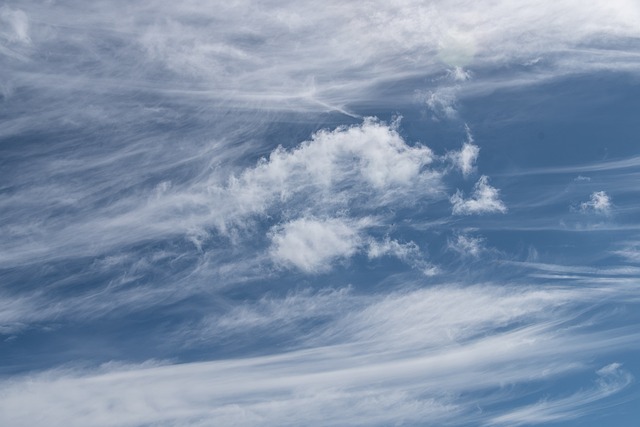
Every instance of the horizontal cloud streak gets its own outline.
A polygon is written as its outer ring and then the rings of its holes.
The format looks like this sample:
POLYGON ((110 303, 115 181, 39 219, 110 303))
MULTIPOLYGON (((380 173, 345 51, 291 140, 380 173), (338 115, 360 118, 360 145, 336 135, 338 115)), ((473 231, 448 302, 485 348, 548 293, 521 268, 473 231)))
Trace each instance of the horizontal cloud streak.
MULTIPOLYGON (((578 305, 585 292, 568 288, 528 289, 507 291, 499 287, 485 286, 474 288, 446 288, 412 291, 354 304, 357 298, 341 292, 301 297, 325 305, 327 309, 313 308, 315 315, 327 314, 339 319, 326 327, 324 333, 308 340, 321 339, 313 347, 272 356, 118 370, 107 366, 100 372, 61 370, 15 379, 2 385, 1 422, 16 426, 39 424, 46 419, 49 425, 138 425, 148 423, 203 425, 214 420, 220 425, 296 425, 304 421, 346 425, 381 425, 400 418, 411 424, 427 416, 435 422, 486 421, 490 423, 524 420, 531 407, 500 414, 489 412, 479 417, 472 408, 491 404, 495 396, 483 393, 502 384, 522 384, 551 375, 565 375, 585 368, 583 355, 605 354, 637 341, 637 335, 627 330, 592 331, 565 327, 575 322, 570 307, 578 305), (351 305, 352 312, 334 309, 335 301, 351 305), (450 396, 462 394, 467 397, 453 400, 450 396)), ((226 324, 227 330, 276 325, 309 315, 297 307, 298 296, 282 300, 278 308, 271 302, 262 306, 259 321, 250 310, 233 314, 234 321, 219 319, 214 331, 226 324)), ((579 393, 555 405, 540 403, 540 411, 574 417, 562 408, 595 402, 628 385, 629 377, 614 364, 600 371, 601 381, 594 392, 579 393)), ((588 293, 595 302, 601 292, 596 287, 588 293)))

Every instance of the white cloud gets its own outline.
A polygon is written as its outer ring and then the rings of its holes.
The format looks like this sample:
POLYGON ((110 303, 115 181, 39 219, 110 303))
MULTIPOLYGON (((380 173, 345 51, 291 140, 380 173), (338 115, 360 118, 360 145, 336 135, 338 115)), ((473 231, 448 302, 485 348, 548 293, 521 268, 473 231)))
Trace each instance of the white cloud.
POLYGON ((585 371, 593 358, 638 343, 638 334, 629 330, 615 329, 596 331, 576 323, 576 307, 622 297, 607 284, 606 289, 585 289, 536 286, 507 289, 503 286, 456 287, 447 286, 359 298, 338 292, 303 296, 303 306, 297 296, 262 303, 257 320, 234 311, 229 313, 228 332, 244 333, 250 328, 280 324, 288 318, 304 319, 309 306, 313 313, 332 316, 328 325, 306 338, 300 348, 273 355, 191 363, 118 367, 115 363, 96 370, 68 368, 16 377, 0 385, 0 424, 19 427, 44 424, 54 426, 174 424, 179 425, 329 425, 387 425, 403 421, 420 422, 427 418, 440 424, 516 424, 532 419, 531 413, 539 413, 537 420, 577 418, 598 405, 601 399, 619 392, 630 382, 630 376, 615 363, 599 371, 597 386, 557 401, 512 409, 530 395, 528 384, 539 386, 568 374, 585 371), (508 394, 497 391, 512 385, 508 394), (344 311, 331 308, 335 304, 342 305, 344 311))
POLYGON ((456 108, 456 103, 457 101, 459 88, 455 86, 450 87, 444 87, 431 91, 430 91, 423 95, 425 103, 437 117, 443 117, 449 119, 454 119, 458 117, 458 112, 456 108))
POLYGON ((457 234, 453 240, 448 240, 448 248, 457 252, 462 255, 467 256, 478 257, 484 249, 484 239, 479 237, 474 237, 466 234, 457 234))
POLYGON ((415 269, 420 271, 426 276, 433 276, 440 273, 439 267, 433 265, 427 261, 419 246, 413 241, 403 243, 386 236, 382 241, 370 238, 366 249, 367 255, 369 259, 375 259, 386 256, 392 256, 397 258, 415 269))
POLYGON ((487 425, 503 425, 514 426, 538 424, 563 421, 577 418, 599 411, 599 401, 623 390, 633 382, 633 376, 628 372, 622 369, 620 363, 613 363, 600 369, 596 372, 598 379, 594 388, 577 392, 571 396, 553 399, 546 399, 532 405, 517 409, 506 414, 496 417, 488 422, 487 425))
POLYGON ((614 254, 624 258, 629 262, 634 263, 640 263, 640 242, 636 241, 630 241, 622 243, 621 248, 612 252, 614 254))
POLYGON ((370 240, 367 249, 367 256, 371 259, 379 258, 385 256, 394 256, 402 260, 407 260, 421 256, 420 255, 420 249, 418 245, 413 242, 402 243, 396 240, 392 240, 388 236, 382 241, 370 240))
POLYGON ((326 320, 339 316, 345 312, 366 303, 366 299, 355 296, 351 287, 337 288, 324 288, 317 291, 306 289, 299 291, 289 291, 285 297, 264 296, 254 303, 244 303, 232 306, 229 310, 219 313, 213 313, 206 316, 195 324, 189 324, 173 333, 170 340, 182 344, 186 342, 186 346, 194 346, 199 344, 236 336, 248 332, 257 333, 263 336, 287 336, 289 341, 298 340, 304 340, 304 335, 297 334, 297 328, 301 328, 303 322, 326 320))
POLYGON ((592 57, 590 62, 579 65, 575 60, 582 45, 595 43, 598 33, 621 38, 638 36, 639 13, 637 4, 628 0, 616 0, 613 5, 603 1, 593 1, 586 6, 573 0, 525 2, 516 7, 507 0, 492 1, 489 9, 485 4, 463 0, 425 4, 414 0, 405 0, 398 2, 375 1, 364 9, 362 5, 331 2, 324 8, 305 2, 278 2, 271 13, 259 7, 247 9, 245 2, 225 7, 225 22, 216 26, 190 25, 189 18, 198 11, 208 18, 209 14, 189 3, 162 7, 162 11, 171 18, 139 29, 143 35, 139 41, 151 57, 177 73, 202 79, 233 97, 263 100, 270 98, 283 103, 300 98, 336 106, 365 96, 371 87, 388 80, 433 72, 444 67, 457 69, 478 65, 526 62, 544 56, 563 63, 565 68, 587 67, 595 65, 613 67, 617 65, 592 57), (240 24, 246 20, 257 23, 248 32, 240 24), (268 37, 272 35, 279 35, 277 47, 268 37), (565 58, 554 58, 552 53, 563 52, 565 58), (224 33, 236 36, 224 38, 224 33))
POLYGON ((581 212, 594 212, 600 214, 609 214, 611 210, 612 206, 610 197, 603 191, 599 191, 591 194, 590 201, 581 203, 580 208, 581 212))
POLYGON ((472 143, 472 139, 470 142, 465 142, 459 152, 450 152, 447 156, 462 173, 466 177, 475 170, 475 163, 479 155, 480 148, 472 143))
MULTIPOLYGON (((7 238, 3 240, 0 263, 6 265, 83 255, 90 251, 96 254, 133 243, 172 236, 185 236, 201 247, 208 239, 207 230, 215 229, 233 238, 235 228, 243 229, 251 226, 253 220, 272 214, 272 225, 281 221, 280 214, 286 211, 289 219, 309 215, 324 218, 334 216, 336 212, 357 211, 360 217, 378 215, 380 208, 406 206, 441 197, 443 172, 432 166, 434 156, 428 147, 408 144, 394 127, 371 119, 365 119, 361 125, 347 126, 317 132, 310 139, 289 150, 278 148, 254 167, 247 167, 229 178, 229 168, 212 168, 207 164, 197 176, 182 184, 163 182, 151 189, 118 193, 122 186, 140 185, 149 174, 164 175, 163 171, 182 166, 188 160, 169 159, 170 149, 159 159, 149 153, 150 146, 126 147, 105 158, 85 157, 81 150, 63 165, 48 164, 50 178, 45 184, 37 184, 17 194, 0 196, 0 206, 5 206, 12 215, 11 221, 0 227, 7 238), (81 198, 86 208, 53 218, 41 219, 38 214, 62 206, 74 206, 81 198), (133 156, 150 156, 163 162, 132 168, 133 156), (81 174, 84 179, 67 179, 81 174), (113 201, 108 204, 100 203, 106 198, 113 201)), ((213 154, 189 147, 183 149, 193 162, 209 155, 212 163, 228 164, 236 161, 237 152, 221 143, 223 150, 215 142, 210 149, 213 154)))
POLYGON ((335 218, 321 220, 310 218, 302 218, 284 224, 271 230, 270 235, 272 244, 270 251, 271 256, 276 264, 295 267, 307 273, 315 273, 330 270, 331 263, 340 258, 348 258, 356 253, 362 241, 360 234, 362 229, 368 224, 365 220, 357 223, 335 218))
POLYGON ((271 241, 270 255, 273 261, 279 265, 293 267, 308 273, 314 273, 328 271, 333 263, 341 259, 347 259, 359 252, 365 251, 369 259, 375 259, 386 256, 395 257, 415 268, 427 271, 432 267, 424 260, 418 245, 413 242, 402 243, 387 236, 382 240, 377 240, 371 237, 365 237, 366 228, 376 224, 372 218, 365 218, 357 220, 350 220, 342 218, 319 219, 304 217, 273 227, 269 234, 271 241))
MULTIPOLYGON (((175 96, 204 106, 219 102, 236 107, 255 108, 259 110, 322 111, 329 109, 344 111, 348 106, 376 99, 377 90, 398 81, 435 76, 448 71, 456 81, 468 84, 468 69, 509 65, 538 62, 535 76, 530 76, 531 83, 572 73, 600 69, 639 71, 637 61, 628 41, 640 36, 640 7, 632 0, 593 0, 587 5, 571 0, 522 0, 516 8, 509 0, 491 0, 490 4, 465 0, 430 2, 403 0, 392 2, 377 0, 367 5, 330 0, 322 7, 312 2, 283 0, 268 5, 256 5, 246 0, 226 4, 223 10, 191 0, 178 3, 157 2, 152 5, 134 4, 125 9, 115 7, 108 1, 93 1, 91 9, 78 7, 74 2, 40 2, 25 0, 19 3, 22 13, 38 24, 30 28, 7 6, 12 38, 32 41, 35 48, 31 55, 33 75, 27 76, 18 69, 10 69, 9 74, 49 92, 59 92, 57 76, 64 75, 74 82, 74 89, 102 91, 145 88, 160 95, 169 91, 175 96), (49 62, 45 55, 53 46, 61 46, 81 54, 66 58, 67 63, 49 62), (119 45, 118 53, 100 49, 104 44, 119 45), (100 50, 99 67, 89 61, 100 50), (603 47, 602 34, 607 34, 607 45, 603 47)), ((526 83, 522 77, 503 75, 498 83, 479 79, 476 87, 488 84, 509 85, 526 83)), ((399 92, 395 97, 405 100, 412 96, 413 89, 406 93, 399 92)), ((78 110, 85 110, 88 105, 78 105, 78 110)))
POLYGON ((478 157, 479 153, 479 147, 475 145, 469 143, 465 143, 459 154, 458 160, 458 164, 462 172, 465 176, 469 174, 473 171, 475 163, 478 157))
POLYGON ((467 139, 460 151, 447 153, 445 157, 454 164, 453 165, 461 171, 464 177, 468 177, 468 175, 475 171, 475 164, 479 156, 480 148, 474 144, 474 138, 468 125, 465 125, 466 135, 467 133, 467 139))
POLYGON ((490 213, 497 212, 502 213, 506 213, 507 209, 503 202, 499 198, 499 190, 489 185, 488 181, 488 177, 483 175, 474 186, 474 191, 470 198, 464 199, 463 194, 459 189, 450 199, 453 206, 452 212, 456 215, 464 215, 490 213))

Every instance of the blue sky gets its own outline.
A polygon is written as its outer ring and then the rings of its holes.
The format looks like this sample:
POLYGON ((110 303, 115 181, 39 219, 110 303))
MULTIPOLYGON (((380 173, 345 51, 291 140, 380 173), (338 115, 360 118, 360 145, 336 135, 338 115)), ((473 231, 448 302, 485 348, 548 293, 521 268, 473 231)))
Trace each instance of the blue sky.
POLYGON ((21 1, 0 6, 0 424, 8 426, 443 426, 635 426, 639 418, 640 270, 640 120, 640 4, 632 0, 373 1, 365 3, 286 1, 193 2, 21 1))

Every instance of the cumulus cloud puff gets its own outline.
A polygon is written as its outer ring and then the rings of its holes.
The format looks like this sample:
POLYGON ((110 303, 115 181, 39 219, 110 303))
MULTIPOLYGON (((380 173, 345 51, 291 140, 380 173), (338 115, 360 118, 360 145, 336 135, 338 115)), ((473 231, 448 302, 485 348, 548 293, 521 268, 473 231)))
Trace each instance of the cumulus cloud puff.
POLYGON ((489 185, 488 177, 483 175, 474 186, 473 194, 469 198, 465 199, 462 192, 459 189, 450 199, 453 206, 452 212, 456 215, 465 215, 491 213, 497 212, 500 213, 506 213, 507 209, 503 202, 499 199, 499 190, 489 185))
POLYGON ((605 191, 598 191, 592 193, 589 201, 580 204, 580 210, 583 212, 594 212, 594 213, 607 215, 611 212, 612 204, 610 198, 605 191))
POLYGON ((366 226, 366 221, 355 223, 336 218, 321 220, 310 218, 302 218, 274 228, 270 234, 272 245, 270 252, 273 260, 278 264, 296 267, 302 271, 310 273, 328 270, 331 262, 338 258, 347 258, 353 255, 357 250, 361 240, 359 230, 366 226))

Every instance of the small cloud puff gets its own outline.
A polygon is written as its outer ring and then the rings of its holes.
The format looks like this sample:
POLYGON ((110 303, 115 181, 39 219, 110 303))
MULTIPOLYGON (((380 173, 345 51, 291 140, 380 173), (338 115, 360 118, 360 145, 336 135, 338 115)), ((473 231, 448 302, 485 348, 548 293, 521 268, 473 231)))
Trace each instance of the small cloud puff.
POLYGON ((436 116, 450 119, 454 119, 458 117, 458 112, 455 107, 456 102, 459 89, 456 87, 443 87, 430 92, 425 95, 424 101, 429 108, 436 116))
POLYGON ((460 169, 465 178, 475 170, 475 164, 479 156, 480 148, 474 144, 474 139, 469 126, 465 124, 465 128, 467 136, 467 140, 463 145, 460 151, 452 152, 447 153, 446 158, 451 161, 456 168, 460 169))
POLYGON ((287 268, 294 268, 306 273, 321 273, 329 271, 334 263, 341 259, 347 259, 358 253, 366 253, 369 260, 377 259, 385 256, 394 257, 420 270, 428 270, 431 266, 423 259, 419 246, 413 242, 404 243, 391 239, 387 236, 384 240, 379 241, 371 237, 366 236, 365 229, 374 224, 374 219, 366 217, 358 219, 338 218, 321 219, 310 217, 303 217, 272 228, 269 234, 271 240, 270 257, 275 264, 287 268))
POLYGON ((361 126, 340 127, 333 131, 320 131, 313 135, 312 139, 289 151, 280 147, 272 152, 268 159, 263 159, 256 167, 247 170, 237 178, 232 178, 227 189, 220 189, 220 196, 228 199, 227 205, 233 206, 235 211, 244 214, 262 213, 272 205, 295 201, 297 195, 310 208, 321 210, 329 206, 344 208, 352 201, 367 195, 367 205, 372 203, 375 207, 403 197, 403 192, 415 192, 424 195, 426 190, 434 192, 440 183, 440 172, 424 168, 433 162, 433 156, 429 147, 408 145, 394 128, 396 124, 389 126, 378 122, 372 118, 366 118, 361 126))
POLYGON ((592 212, 599 214, 607 215, 610 213, 612 206, 610 197, 603 191, 599 191, 591 194, 590 200, 586 202, 581 203, 580 210, 585 213, 592 212))
POLYGON ((407 260, 418 257, 420 253, 420 247, 414 242, 402 243, 396 240, 392 240, 387 236, 383 241, 379 242, 372 239, 369 243, 367 251, 367 255, 369 259, 374 259, 386 256, 394 256, 402 260, 407 260))
POLYGON ((457 152, 449 153, 448 156, 456 167, 461 170, 462 174, 466 177, 474 171, 475 167, 475 163, 479 155, 480 148, 470 142, 465 142, 461 150, 457 152))
POLYGON ((458 190, 450 199, 453 206, 452 213, 455 215, 464 215, 490 213, 498 212, 501 213, 506 213, 507 209, 503 202, 499 199, 499 190, 489 185, 488 181, 488 177, 483 175, 474 186, 474 192, 470 198, 464 199, 462 191, 458 190))
POLYGON ((431 264, 424 258, 420 248, 416 243, 412 241, 405 243, 390 239, 387 235, 384 240, 380 241, 370 239, 366 250, 367 256, 370 260, 388 256, 395 257, 415 269, 420 271, 427 276, 433 276, 440 273, 439 268, 431 264))
POLYGON ((483 246, 484 239, 464 234, 458 234, 455 238, 448 241, 448 248, 464 256, 478 257, 485 248, 483 246))
POLYGON ((332 262, 340 258, 348 258, 356 253, 361 244, 360 230, 367 225, 367 220, 362 220, 358 222, 335 218, 327 219, 301 218, 273 228, 270 234, 272 244, 270 252, 272 260, 277 264, 287 267, 293 267, 308 273, 317 273, 329 270, 332 262))

